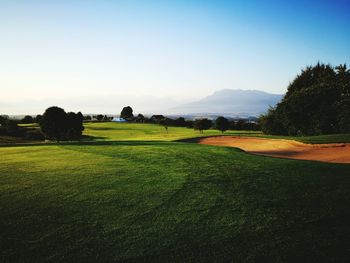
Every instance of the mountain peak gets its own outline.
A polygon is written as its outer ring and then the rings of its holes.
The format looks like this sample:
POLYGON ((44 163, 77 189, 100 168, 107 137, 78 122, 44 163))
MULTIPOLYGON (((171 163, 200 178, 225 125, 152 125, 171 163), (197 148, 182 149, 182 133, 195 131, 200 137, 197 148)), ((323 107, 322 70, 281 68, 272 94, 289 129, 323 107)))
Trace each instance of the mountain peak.
POLYGON ((219 90, 208 96, 198 101, 186 104, 181 107, 174 108, 174 113, 188 114, 193 113, 211 113, 234 114, 240 115, 241 113, 246 114, 258 115, 266 112, 270 106, 274 106, 282 99, 283 95, 275 94, 271 94, 263 91, 255 90, 229 89, 222 89, 224 90, 219 90))

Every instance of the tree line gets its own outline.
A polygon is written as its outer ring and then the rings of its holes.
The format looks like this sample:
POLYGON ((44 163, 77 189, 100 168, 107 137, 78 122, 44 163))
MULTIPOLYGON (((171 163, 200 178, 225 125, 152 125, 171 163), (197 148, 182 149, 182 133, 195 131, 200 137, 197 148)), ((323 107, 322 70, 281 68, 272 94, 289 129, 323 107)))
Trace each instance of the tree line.
POLYGON ((228 130, 260 130, 260 126, 258 123, 247 120, 242 119, 236 120, 230 120, 222 116, 219 117, 213 121, 207 118, 202 118, 194 120, 187 120, 183 117, 179 117, 175 119, 170 118, 163 115, 153 115, 149 118, 148 118, 141 114, 139 114, 136 116, 133 115, 133 109, 129 106, 125 106, 120 113, 120 117, 130 122, 158 124, 164 126, 167 132, 169 127, 173 126, 176 127, 182 127, 193 128, 201 133, 205 130, 211 129, 211 128, 219 130, 223 133, 228 130))
POLYGON ((260 118, 261 127, 263 132, 268 134, 289 135, 316 135, 338 133, 350 133, 350 71, 346 65, 340 65, 336 67, 319 63, 314 66, 307 67, 289 84, 287 92, 282 101, 260 118))
MULTIPOLYGON (((34 117, 27 115, 23 118, 19 120, 10 119, 7 115, 0 115, 0 135, 5 135, 18 137, 22 137, 29 140, 44 140, 44 139, 56 141, 73 141, 80 140, 84 129, 83 122, 92 120, 90 115, 85 116, 80 112, 76 113, 72 112, 65 112, 65 110, 59 107, 54 106, 47 109, 42 115, 37 115, 34 117), (39 123, 40 130, 29 124, 39 123), (27 124, 30 126, 20 126, 17 124, 27 124)), ((181 117, 174 119, 160 115, 152 115, 149 119, 142 114, 133 115, 133 109, 129 106, 122 108, 120 116, 128 122, 141 123, 148 123, 162 125, 168 133, 168 127, 181 127, 192 128, 202 133, 206 130, 211 129, 215 129, 219 130, 223 133, 228 130, 259 130, 259 124, 248 121, 242 119, 238 120, 230 120, 221 116, 214 121, 207 118, 203 118, 194 120, 187 120, 181 117)), ((94 117, 97 121, 110 121, 114 118, 103 114, 99 114, 94 117)))

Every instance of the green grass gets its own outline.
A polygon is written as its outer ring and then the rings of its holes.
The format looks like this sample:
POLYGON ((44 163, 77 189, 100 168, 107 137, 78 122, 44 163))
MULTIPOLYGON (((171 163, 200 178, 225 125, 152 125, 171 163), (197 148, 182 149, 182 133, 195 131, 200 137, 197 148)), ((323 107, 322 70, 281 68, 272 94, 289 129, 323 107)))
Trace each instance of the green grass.
MULTIPOLYGON (((85 125, 84 135, 90 136, 94 139, 99 141, 104 140, 133 140, 170 141, 202 136, 223 135, 220 131, 212 129, 204 131, 203 134, 191 128, 175 127, 168 127, 168 134, 162 125, 148 124, 125 123, 105 122, 91 122, 83 124, 85 125)), ((258 131, 227 131, 225 135, 259 135, 262 133, 258 131)))
MULTIPOLYGON (((212 129, 206 131, 202 134, 197 131, 190 128, 176 127, 169 127, 168 134, 165 130, 163 126, 151 124, 120 123, 108 122, 91 122, 89 123, 85 123, 85 128, 84 135, 91 136, 87 139, 91 139, 99 141, 124 140, 145 140, 170 141, 198 137, 223 135, 220 131, 212 129)), ((313 136, 305 136, 301 137, 293 136, 284 136, 264 135, 259 131, 235 131, 229 130, 224 133, 224 135, 245 136, 250 136, 277 139, 286 139, 299 141, 301 142, 314 144, 317 143, 343 143, 350 142, 350 134, 337 134, 313 136)))
MULTIPOLYGON (((168 134, 162 125, 149 124, 126 123, 106 122, 87 122, 83 124, 85 128, 84 133, 85 136, 84 141, 114 141, 137 140, 164 141, 170 141, 179 140, 197 137, 222 135, 245 136, 261 137, 265 138, 294 140, 306 143, 315 144, 322 143, 345 143, 350 142, 350 134, 337 134, 313 136, 287 136, 265 135, 258 131, 227 131, 223 134, 219 131, 214 129, 206 130, 203 134, 191 128, 175 127, 169 127, 168 134)), ((0 136, 0 143, 16 143, 16 138, 13 138, 0 136)), ((39 128, 38 124, 35 123, 31 124, 20 124, 20 126, 30 128, 39 128)), ((20 143, 23 141, 17 141, 20 143)))
MULTIPOLYGON (((315 162, 290 160, 250 155, 237 149, 166 141, 171 140, 166 133, 157 136, 158 126, 108 123, 88 124, 86 133, 98 141, 72 144, 62 144, 0 147, 0 262, 347 262, 350 256, 349 246, 350 226, 350 165, 330 164, 315 162)), ((189 129, 175 129, 172 139, 185 138, 195 132, 189 129)))

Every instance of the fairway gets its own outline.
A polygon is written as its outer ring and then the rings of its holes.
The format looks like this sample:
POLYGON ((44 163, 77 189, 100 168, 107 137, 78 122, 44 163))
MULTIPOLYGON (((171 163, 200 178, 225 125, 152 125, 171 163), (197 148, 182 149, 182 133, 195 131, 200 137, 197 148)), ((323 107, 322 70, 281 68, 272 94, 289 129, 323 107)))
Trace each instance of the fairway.
MULTIPOLYGON (((91 136, 87 138, 99 141, 124 140, 130 140, 169 141, 184 139, 188 138, 208 136, 223 135, 220 131, 212 129, 206 130, 202 133, 191 128, 177 127, 168 127, 168 133, 162 125, 148 124, 127 123, 105 122, 100 123, 96 122, 91 122, 89 123, 85 123, 84 135, 91 136)), ((261 135, 261 131, 228 131, 224 134, 231 135, 261 135)))
MULTIPOLYGON (((346 165, 281 159, 250 155, 238 149, 176 142, 169 140, 185 138, 198 133, 190 129, 170 127, 168 135, 161 126, 129 124, 102 123, 86 125, 85 135, 94 136, 94 141, 71 144, 56 144, 0 147, 0 232, 1 262, 240 262, 346 262, 349 257, 350 213, 350 166, 346 165)), ((216 131, 205 131, 205 135, 216 131)))

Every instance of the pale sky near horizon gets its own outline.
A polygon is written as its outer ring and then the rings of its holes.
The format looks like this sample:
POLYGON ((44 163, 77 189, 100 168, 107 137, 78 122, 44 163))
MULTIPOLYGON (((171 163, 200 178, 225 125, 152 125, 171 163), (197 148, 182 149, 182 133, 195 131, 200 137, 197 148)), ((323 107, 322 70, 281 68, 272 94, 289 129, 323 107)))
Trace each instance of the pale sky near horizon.
POLYGON ((139 110, 156 110, 169 105, 201 98, 221 89, 254 89, 281 94, 285 92, 289 82, 306 66, 321 62, 337 65, 341 63, 350 63, 350 0, 320 1, 279 1, 275 0, 259 1, 181 1, 38 1, 0 1, 0 114, 39 113, 52 103, 62 103, 71 110, 93 111, 110 113, 113 107, 112 102, 106 103, 106 98, 116 98, 121 103, 144 105, 139 110), (157 100, 165 101, 161 107, 157 100), (152 105, 147 105, 144 95, 152 105))

